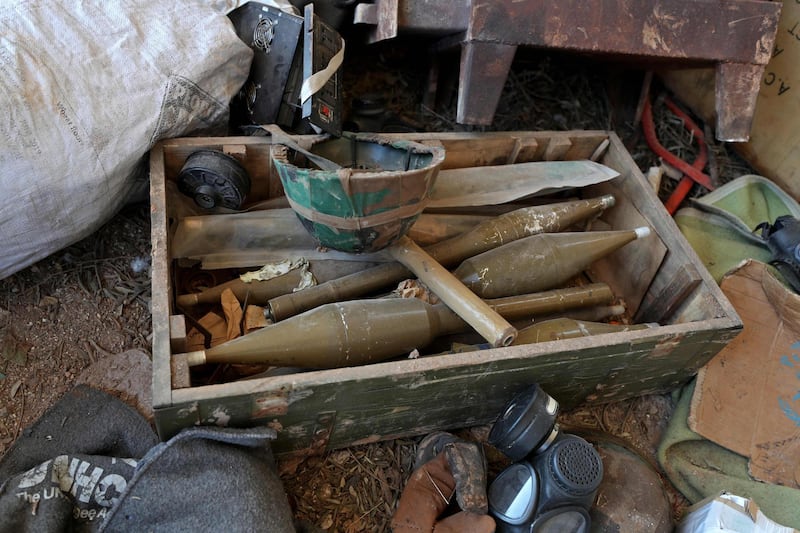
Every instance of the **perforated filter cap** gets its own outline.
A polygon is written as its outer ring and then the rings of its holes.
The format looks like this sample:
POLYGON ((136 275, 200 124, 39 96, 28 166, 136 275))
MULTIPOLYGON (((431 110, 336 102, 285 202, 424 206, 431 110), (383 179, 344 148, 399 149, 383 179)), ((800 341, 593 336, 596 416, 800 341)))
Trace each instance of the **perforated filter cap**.
POLYGON ((602 459, 593 446, 582 438, 572 435, 568 435, 563 439, 558 441, 554 444, 547 467, 552 478, 564 492, 577 497, 586 495, 596 490, 602 481, 603 473, 602 459))

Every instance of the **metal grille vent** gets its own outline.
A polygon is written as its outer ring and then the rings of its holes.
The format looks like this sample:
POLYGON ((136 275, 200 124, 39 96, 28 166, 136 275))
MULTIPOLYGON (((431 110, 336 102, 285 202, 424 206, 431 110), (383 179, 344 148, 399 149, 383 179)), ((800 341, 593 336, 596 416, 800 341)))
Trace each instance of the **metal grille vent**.
POLYGON ((256 48, 261 50, 265 53, 269 53, 271 49, 271 45, 275 35, 275 22, 269 18, 262 18, 257 24, 253 32, 253 46, 256 48))
POLYGON ((549 465, 554 479, 562 489, 571 494, 577 496, 588 494, 598 487, 602 479, 602 462, 599 455, 591 444, 581 439, 576 438, 559 442, 553 452, 552 458, 549 465))

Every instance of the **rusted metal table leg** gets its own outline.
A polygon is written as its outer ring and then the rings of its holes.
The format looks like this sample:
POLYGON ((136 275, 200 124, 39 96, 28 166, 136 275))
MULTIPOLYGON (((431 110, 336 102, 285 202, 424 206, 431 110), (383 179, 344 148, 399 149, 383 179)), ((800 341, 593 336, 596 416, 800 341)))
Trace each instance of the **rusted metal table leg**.
POLYGON ((515 54, 517 46, 495 43, 472 41, 466 41, 461 46, 461 52, 458 99, 457 108, 457 122, 466 124, 485 125, 491 124, 515 54))
POLYGON ((760 86, 766 65, 743 63, 717 63, 716 68, 716 83, 715 96, 717 121, 716 126, 716 138, 723 141, 748 141, 760 86))

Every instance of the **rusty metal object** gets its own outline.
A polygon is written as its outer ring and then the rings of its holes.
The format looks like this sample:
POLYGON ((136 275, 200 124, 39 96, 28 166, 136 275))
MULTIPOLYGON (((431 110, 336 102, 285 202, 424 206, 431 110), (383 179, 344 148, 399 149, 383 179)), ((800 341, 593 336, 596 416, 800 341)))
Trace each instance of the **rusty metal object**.
POLYGON ((315 426, 313 431, 311 444, 306 451, 308 455, 323 455, 328 449, 328 445, 334 426, 336 415, 335 411, 318 413, 315 426))
POLYGON ((455 481, 456 489, 455 495, 460 508, 473 513, 484 514, 488 513, 488 502, 486 493, 487 479, 487 470, 482 448, 477 442, 455 441, 444 446, 444 451, 452 474, 455 481))
POLYGON ((639 454, 625 446, 623 442, 616 442, 608 435, 598 435, 598 441, 593 444, 603 461, 604 475, 595 502, 590 512, 593 530, 599 533, 610 533, 620 531, 649 531, 655 533, 665 533, 673 531, 672 512, 670 502, 657 469, 657 465, 651 464, 639 454))
POLYGON ((760 81, 772 50, 781 9, 781 3, 758 0, 731 0, 724 2, 707 2, 695 0, 662 0, 635 4, 624 0, 567 0, 559 2, 544 0, 463 0, 456 2, 431 2, 424 0, 375 0, 371 17, 362 17, 355 21, 374 25, 371 42, 406 33, 436 34, 445 38, 440 47, 461 45, 461 58, 457 121, 470 124, 490 124, 517 46, 547 47, 579 52, 688 64, 716 64, 717 136, 720 140, 747 140, 760 81))

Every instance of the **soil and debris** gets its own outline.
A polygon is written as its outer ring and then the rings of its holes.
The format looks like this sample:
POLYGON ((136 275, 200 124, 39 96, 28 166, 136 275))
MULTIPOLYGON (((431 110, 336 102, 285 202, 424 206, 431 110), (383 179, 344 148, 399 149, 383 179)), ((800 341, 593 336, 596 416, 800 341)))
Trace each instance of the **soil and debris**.
MULTIPOLYGON (((0 282, 0 456, 18 435, 75 383, 82 371, 93 362, 133 348, 151 353, 149 206, 143 204, 130 205, 91 236, 0 282)), ((594 129, 617 131, 643 172, 658 162, 632 123, 641 86, 641 71, 578 57, 522 51, 517 55, 491 129, 455 124, 455 80, 440 79, 439 106, 435 109, 420 104, 426 88, 425 69, 418 58, 427 56, 427 51, 393 44, 352 51, 344 69, 347 107, 354 98, 380 94, 391 123, 428 131, 547 130, 594 129)), ((340 532, 385 531, 411 468, 418 438, 409 438, 332 451, 325 456, 280 464, 282 478, 297 518, 313 527, 340 532)), ((580 408, 560 416, 563 427, 611 433, 623 440, 653 464, 656 447, 674 406, 669 394, 642 397, 608 405, 580 408)), ((681 124, 656 102, 654 112, 661 143, 678 155, 691 161, 694 148, 681 124)), ((722 143, 716 143, 707 136, 721 183, 752 171, 722 143)), ((488 427, 461 429, 459 436, 484 442, 488 427)), ((688 503, 666 482, 678 519, 688 503)), ((659 194, 665 199, 677 181, 665 175, 659 194)), ((697 185, 689 196, 704 194, 697 185)), ((650 94, 660 91, 655 81, 650 94)))
POLYGON ((0 282, 0 333, 2 345, 0 355, 0 455, 4 452, 22 429, 32 423, 71 387, 82 371, 93 362, 129 349, 138 348, 149 353, 151 340, 149 208, 143 204, 127 208, 91 236, 0 282))

